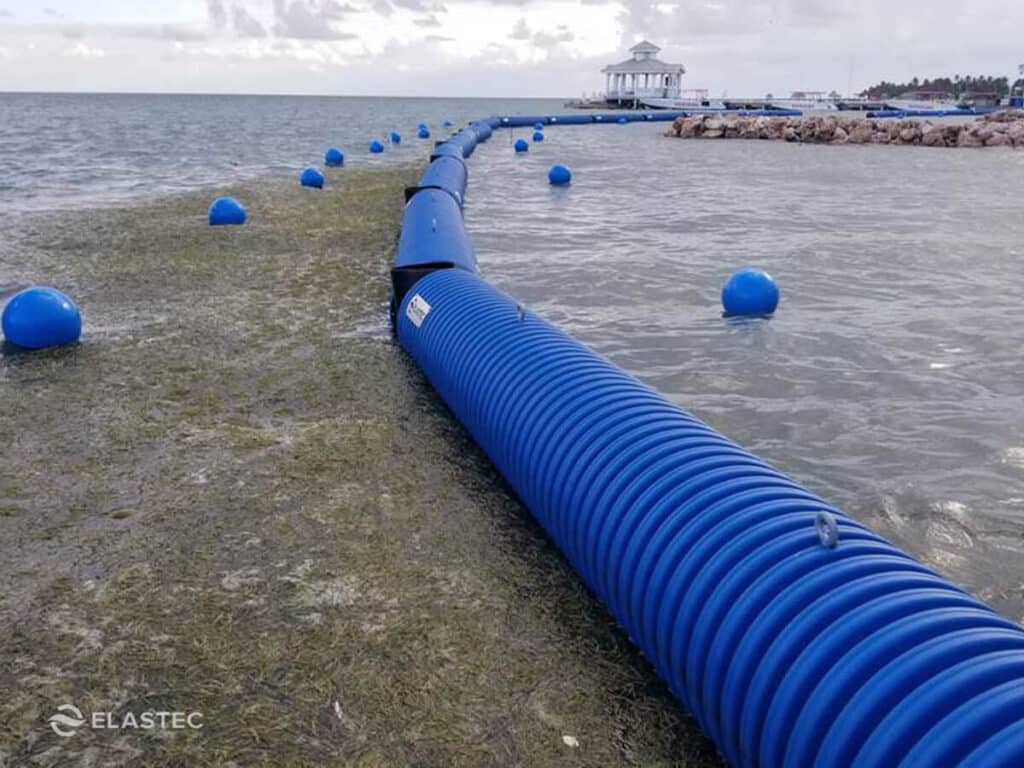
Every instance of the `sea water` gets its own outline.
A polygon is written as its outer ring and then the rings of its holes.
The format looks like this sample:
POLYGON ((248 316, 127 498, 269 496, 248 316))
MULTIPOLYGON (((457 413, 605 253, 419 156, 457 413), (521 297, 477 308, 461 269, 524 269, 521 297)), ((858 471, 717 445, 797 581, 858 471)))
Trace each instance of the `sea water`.
MULTIPOLYGON (((501 130, 471 158, 466 218, 485 276, 690 411, 1019 620, 1024 616, 1024 311, 1024 216, 1024 152, 877 146, 808 146, 756 141, 686 141, 662 137, 666 124, 547 127, 547 140, 516 156, 510 143, 533 129, 501 130), (748 265, 772 272, 783 294, 779 310, 771 320, 739 322, 722 319, 718 293, 730 273, 748 265), (550 188, 546 171, 556 161, 573 169, 572 186, 550 188)), ((110 206, 267 175, 295 174, 337 144, 351 166, 424 161, 446 118, 456 123, 493 113, 559 113, 559 101, 443 99, 0 94, 0 282, 19 278, 17 242, 26 229, 69 209, 110 206), (401 132, 403 145, 370 156, 368 141, 401 132), (414 139, 420 121, 435 131, 430 142, 414 139)))

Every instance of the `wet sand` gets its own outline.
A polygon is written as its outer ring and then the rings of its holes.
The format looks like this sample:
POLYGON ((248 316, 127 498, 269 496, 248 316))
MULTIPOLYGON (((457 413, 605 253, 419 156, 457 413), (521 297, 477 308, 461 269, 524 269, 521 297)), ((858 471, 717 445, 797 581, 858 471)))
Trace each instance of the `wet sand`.
POLYGON ((718 766, 713 749, 546 538, 390 337, 386 322, 388 278, 405 186, 415 181, 419 165, 394 170, 333 172, 323 193, 300 190, 289 180, 270 179, 227 190, 248 204, 252 221, 244 228, 210 229, 204 221, 211 192, 171 198, 129 209, 78 212, 24 229, 2 258, 19 280, 52 283, 76 298, 85 316, 82 345, 27 355, 5 347, 0 358, 0 581, 0 766, 131 765, 160 766, 718 766), (46 725, 57 706, 69 702, 87 712, 200 711, 205 726, 199 731, 92 731, 59 738, 46 725))

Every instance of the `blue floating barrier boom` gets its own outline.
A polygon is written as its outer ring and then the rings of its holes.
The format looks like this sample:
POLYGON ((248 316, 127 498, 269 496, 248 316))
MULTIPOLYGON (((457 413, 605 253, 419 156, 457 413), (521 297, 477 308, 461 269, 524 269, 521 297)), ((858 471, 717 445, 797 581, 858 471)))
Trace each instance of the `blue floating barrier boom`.
MULTIPOLYGON (((455 198, 440 188, 415 190, 405 210, 393 278, 393 318, 398 341, 581 575, 734 767, 912 768, 956 765, 991 768, 1024 764, 1024 631, 926 566, 488 284, 476 272, 476 261, 455 198)), ((499 117, 495 125, 532 124, 536 119, 499 117)), ((446 154, 440 145, 432 162, 463 155, 461 146, 446 154)))

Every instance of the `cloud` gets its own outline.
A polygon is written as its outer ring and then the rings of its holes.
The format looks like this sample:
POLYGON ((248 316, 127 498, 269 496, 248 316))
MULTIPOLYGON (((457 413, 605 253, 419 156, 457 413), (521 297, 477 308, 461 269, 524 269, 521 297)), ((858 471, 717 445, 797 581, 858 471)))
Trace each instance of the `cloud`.
POLYGON ((60 28, 63 38, 74 40, 82 39, 87 36, 114 37, 137 39, 161 40, 177 42, 199 42, 207 39, 206 33, 200 28, 177 24, 159 24, 115 25, 99 24, 93 25, 75 24, 60 28))
POLYGON ((552 48, 561 44, 571 42, 575 39, 575 35, 564 24, 558 26, 555 32, 532 31, 525 18, 519 18, 508 37, 513 40, 529 42, 534 46, 541 48, 552 48))
POLYGON ((207 0, 207 13, 210 24, 215 29, 222 29, 226 27, 228 18, 227 10, 224 4, 223 0, 207 0))
POLYGON ((419 27, 430 28, 434 28, 441 27, 441 23, 434 14, 432 14, 424 18, 415 19, 413 23, 419 27))
POLYGON ((851 10, 848 0, 789 0, 784 6, 784 19, 796 28, 809 28, 816 29, 832 27, 843 20, 851 10))
POLYGON ((376 14, 386 17, 390 17, 394 11, 394 8, 388 0, 374 0, 374 1, 371 7, 376 14))
POLYGON ((554 33, 549 33, 541 31, 536 32, 532 38, 533 45, 543 48, 551 48, 564 43, 572 42, 575 38, 574 34, 564 25, 560 25, 554 33))
POLYGON ((508 37, 514 40, 529 40, 531 36, 531 32, 525 18, 520 18, 516 23, 508 37))
POLYGON ((346 6, 334 0, 282 0, 274 0, 274 8, 275 20, 274 31, 277 36, 284 38, 310 40, 344 40, 357 39, 358 35, 339 31, 332 24, 346 14, 346 6))
MULTIPOLYGON (((623 42, 631 45, 639 37, 657 38, 666 43, 700 39, 710 35, 726 36, 759 33, 780 28, 811 30, 824 30, 844 23, 853 12, 852 0, 714 0, 654 0, 620 0, 622 11, 619 17, 623 42)), ((596 5, 605 0, 580 0, 585 4, 596 5)))
POLYGON ((103 49, 91 47, 81 42, 73 46, 64 50, 61 55, 70 58, 95 59, 103 58, 106 55, 103 49))
POLYGON ((239 5, 234 5, 232 9, 232 25, 235 32, 239 37, 254 38, 261 38, 266 37, 267 31, 261 23, 248 13, 246 9, 239 5))
POLYGON ((0 9, 0 18, 14 18, 15 14, 11 11, 7 9, 0 9))
POLYGON ((431 34, 432 35, 426 35, 423 40, 430 43, 455 42, 455 38, 447 36, 431 34))

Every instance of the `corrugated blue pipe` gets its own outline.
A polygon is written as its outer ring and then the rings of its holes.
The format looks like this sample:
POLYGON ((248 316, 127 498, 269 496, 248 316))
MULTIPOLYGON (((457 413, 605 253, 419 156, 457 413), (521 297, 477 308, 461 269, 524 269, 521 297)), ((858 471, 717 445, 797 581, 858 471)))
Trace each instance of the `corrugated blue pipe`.
POLYGON ((426 188, 415 195, 404 216, 399 261, 442 260, 465 268, 425 271, 401 296, 395 317, 398 339, 525 503, 733 765, 754 767, 907 768, 1024 766, 1024 630, 974 598, 483 281, 474 270, 460 216, 447 216, 444 236, 429 227, 416 199, 432 193, 458 211, 451 195, 426 188))
MULTIPOLYGON (((756 766, 950 766, 1024 721, 1024 631, 538 317, 470 272, 444 269, 418 281, 398 313, 398 337, 444 399, 583 576, 733 764, 756 766), (822 510, 834 516, 840 539, 836 549, 824 547, 814 525, 822 510), (418 327, 407 312, 413 299, 419 307, 418 327), (979 705, 996 695, 1000 712, 979 705)), ((1024 760, 1024 741, 1014 754, 1024 760)))

